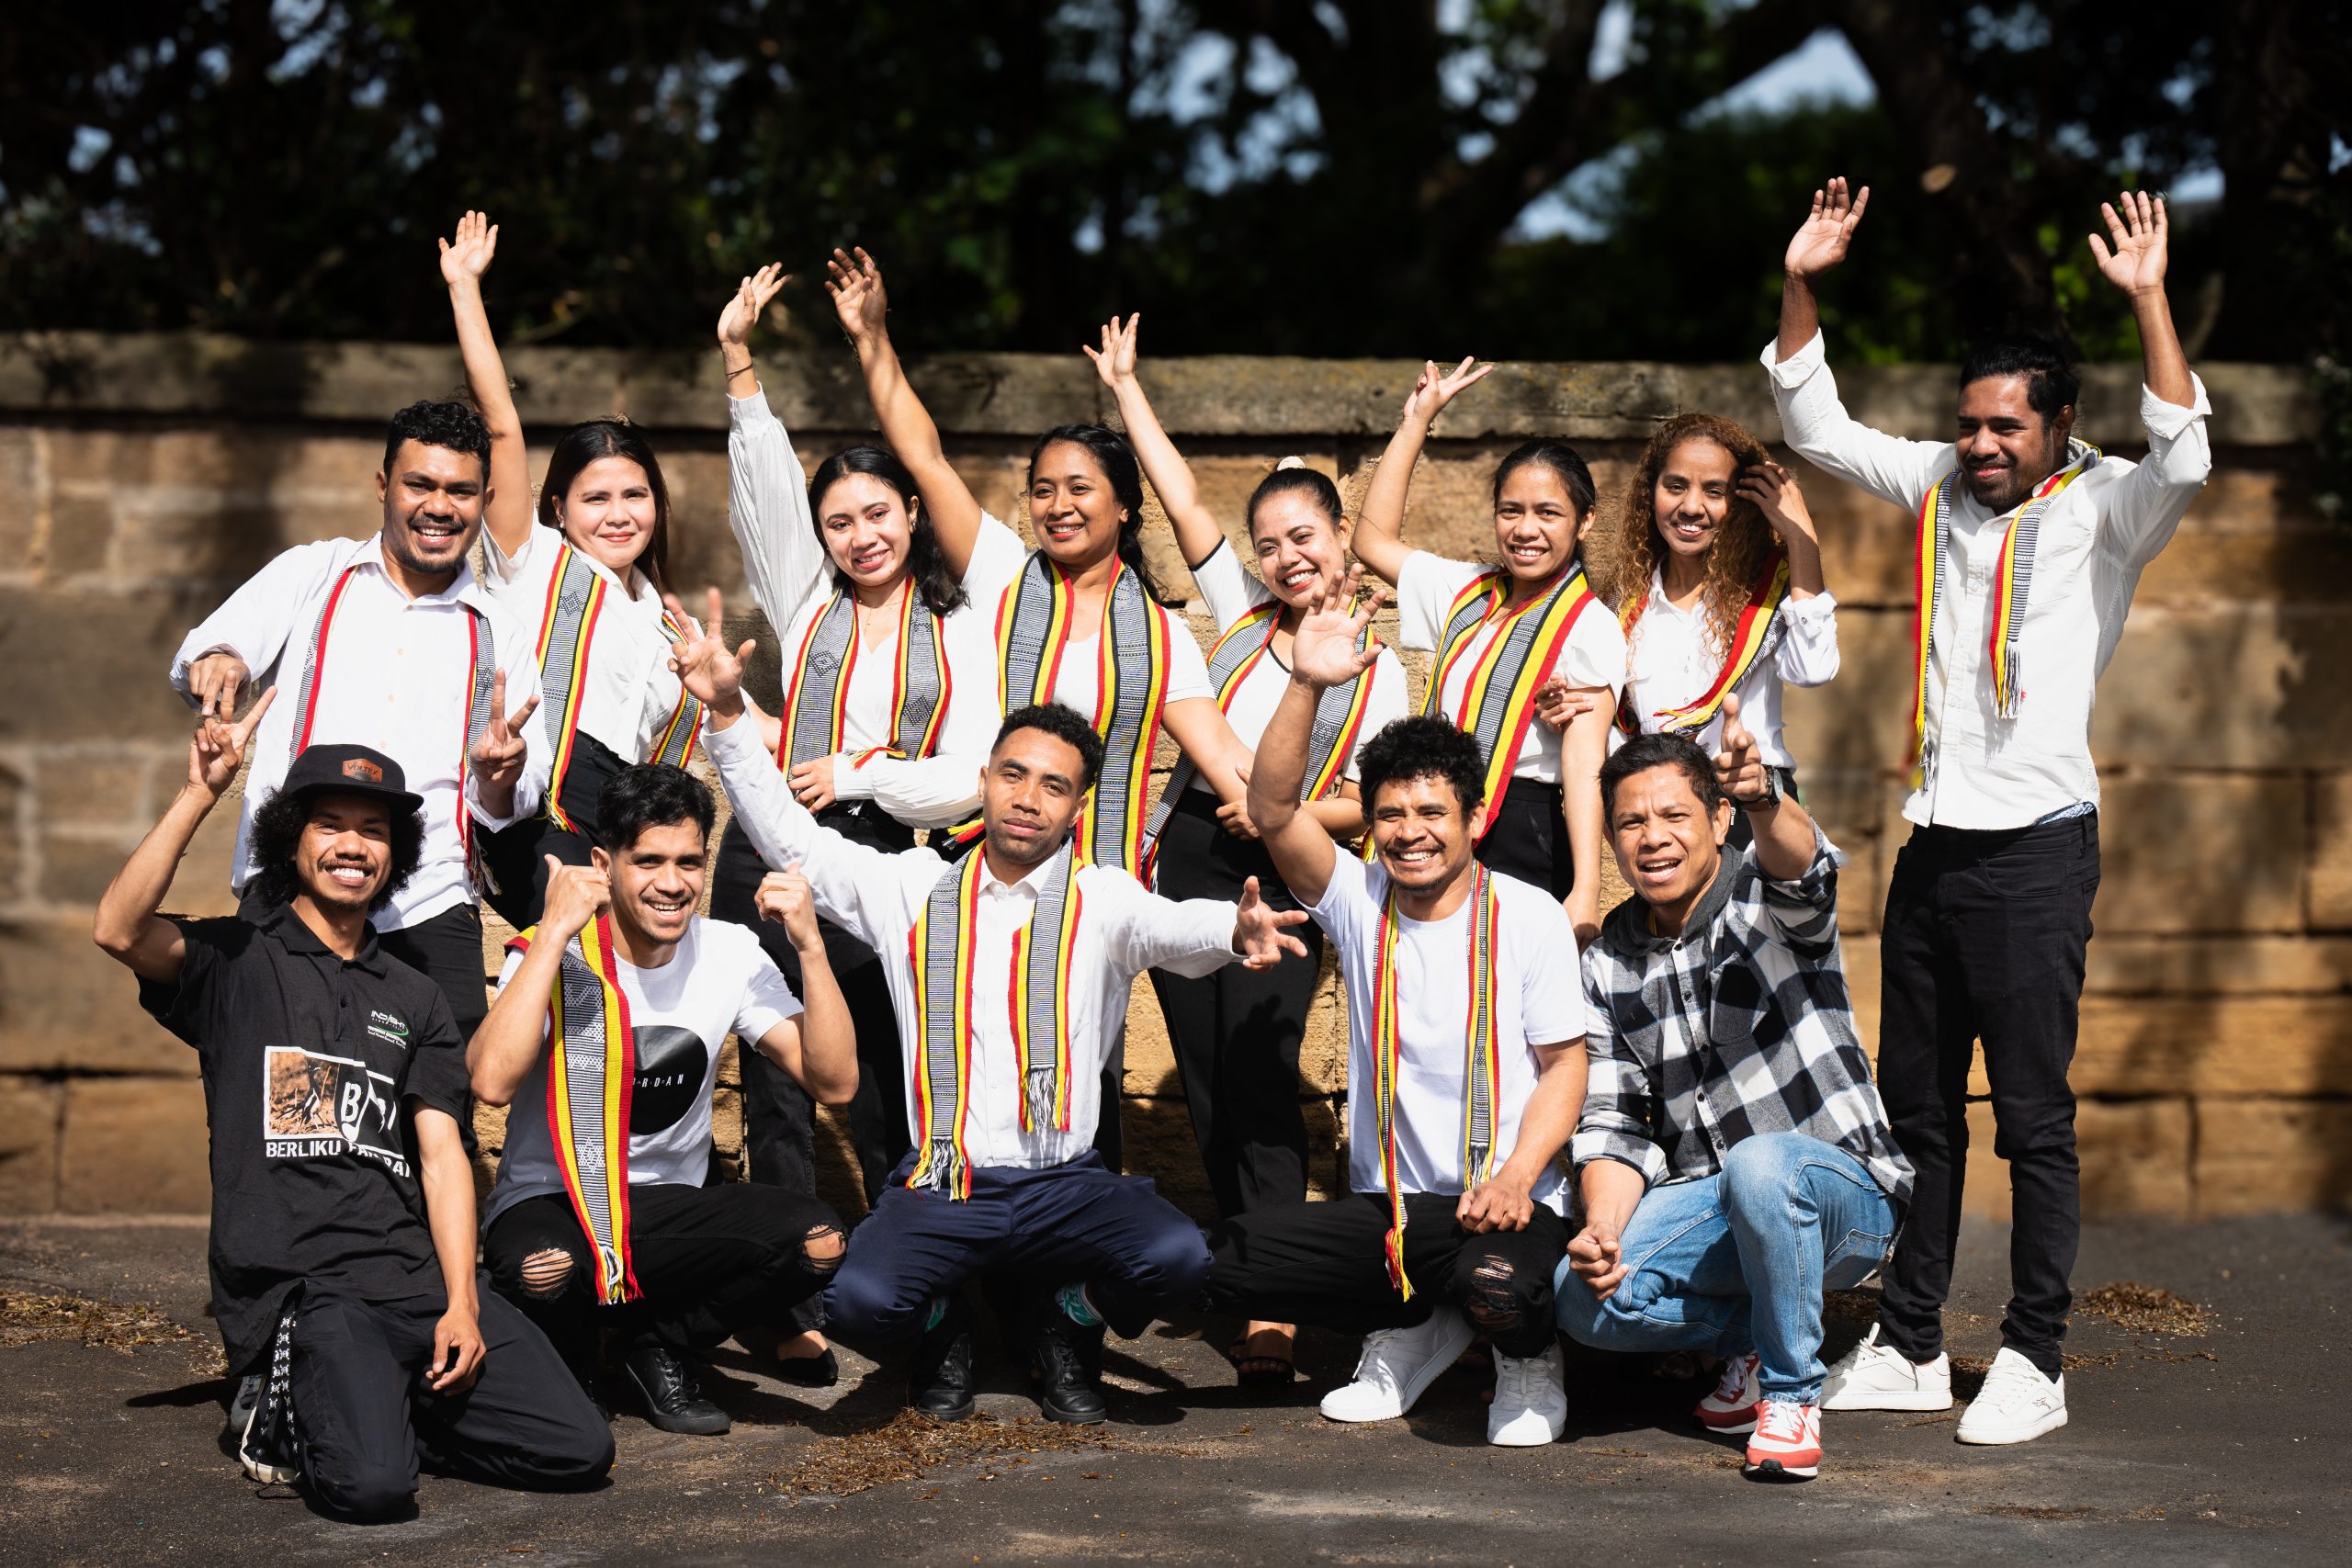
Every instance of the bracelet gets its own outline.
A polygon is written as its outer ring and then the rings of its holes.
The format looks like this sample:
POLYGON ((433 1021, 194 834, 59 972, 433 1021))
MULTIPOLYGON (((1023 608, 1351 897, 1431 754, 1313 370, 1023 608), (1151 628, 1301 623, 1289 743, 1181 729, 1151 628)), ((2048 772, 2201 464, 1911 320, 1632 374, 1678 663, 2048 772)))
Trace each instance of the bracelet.
POLYGON ((753 372, 754 367, 747 364, 746 366, 739 368, 728 370, 726 374, 728 379, 731 379, 738 376, 748 374, 753 372))

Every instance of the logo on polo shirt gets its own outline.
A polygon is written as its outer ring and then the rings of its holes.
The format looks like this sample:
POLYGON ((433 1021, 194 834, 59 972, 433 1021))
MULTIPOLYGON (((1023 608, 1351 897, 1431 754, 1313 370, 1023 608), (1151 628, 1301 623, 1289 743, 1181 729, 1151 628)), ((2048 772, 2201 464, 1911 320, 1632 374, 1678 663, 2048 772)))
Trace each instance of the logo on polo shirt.
POLYGON ((355 758, 345 761, 341 765, 341 772, 344 776, 368 784, 380 784, 383 779, 383 772, 380 766, 365 759, 355 758))
POLYGON ((368 1033, 404 1049, 409 1045, 409 1027, 404 1020, 378 1010, 370 1010, 368 1033))

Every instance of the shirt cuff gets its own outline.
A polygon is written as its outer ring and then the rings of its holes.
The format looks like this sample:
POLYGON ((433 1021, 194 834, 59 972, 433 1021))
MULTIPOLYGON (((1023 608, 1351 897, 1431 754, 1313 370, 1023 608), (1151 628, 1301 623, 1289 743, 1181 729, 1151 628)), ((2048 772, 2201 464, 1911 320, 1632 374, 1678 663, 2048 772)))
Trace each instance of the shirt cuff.
POLYGON ((1668 1174, 1663 1153, 1656 1144, 1620 1133, 1601 1131, 1576 1133, 1570 1142, 1570 1167, 1578 1169, 1597 1159, 1611 1159, 1641 1173, 1647 1186, 1655 1186, 1668 1174))
POLYGON ((734 723, 722 729, 713 728, 707 713, 703 727, 704 748, 714 766, 724 767, 729 761, 743 765, 756 758, 770 756, 759 735, 760 724, 747 706, 734 723))
POLYGON ((1781 881, 1768 876, 1764 879, 1770 886, 1796 889, 1807 896, 1809 901, 1815 901, 1831 876, 1846 863, 1847 856, 1826 836, 1817 820, 1813 822, 1816 852, 1802 875, 1792 881, 1781 881))
POLYGON ((878 756, 865 768, 859 768, 847 753, 836 753, 833 759, 833 793, 838 800, 863 800, 875 798, 874 776, 868 769, 885 760, 878 756))
POLYGON ((1794 390, 1826 363, 1823 334, 1817 331, 1798 351, 1784 361, 1778 358, 1778 339, 1768 341, 1758 356, 1779 390, 1794 390))
POLYGON ((2204 384, 2192 370, 2193 402, 2187 408, 2166 401, 2143 384, 2141 410, 2142 422, 2152 438, 2167 442, 2177 439, 2194 422, 2210 417, 2211 409, 2204 384))
POLYGON ((730 423, 738 426, 749 423, 764 423, 775 422, 775 416, 763 389, 744 396, 729 395, 730 423))
POLYGON ((1833 594, 1826 590, 1805 599, 1785 597, 1780 610, 1794 623, 1809 624, 1834 619, 1837 604, 1833 594))

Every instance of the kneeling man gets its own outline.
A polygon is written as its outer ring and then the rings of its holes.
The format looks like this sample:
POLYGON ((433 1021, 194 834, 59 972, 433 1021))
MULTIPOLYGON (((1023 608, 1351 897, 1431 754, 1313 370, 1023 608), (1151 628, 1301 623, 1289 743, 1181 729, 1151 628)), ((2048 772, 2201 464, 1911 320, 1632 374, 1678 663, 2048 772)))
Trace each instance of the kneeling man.
POLYGON ((1487 1439, 1505 1446, 1540 1446, 1558 1438, 1566 1418, 1552 1293, 1565 1243, 1565 1179, 1555 1160, 1575 1122, 1585 1075, 1585 1012, 1577 980, 1575 931, 1562 906, 1543 890, 1483 868, 1473 856, 1485 773, 1476 740, 1439 716, 1399 718, 1360 749, 1359 767, 1376 864, 1339 854, 1328 831, 1299 806, 1310 733, 1323 689, 1357 676, 1377 651, 1354 645, 1374 610, 1317 606, 1295 631, 1290 682, 1261 739, 1249 784, 1250 816, 1287 884, 1334 942, 1349 992, 1350 1197, 1251 1209, 1215 1231, 1207 1299, 1215 1309, 1250 1318, 1308 1323, 1366 1336, 1354 1381, 1327 1395, 1320 1408, 1331 1420, 1368 1421, 1400 1416, 1482 1331, 1490 1337, 1498 1372, 1487 1439))
POLYGON ((1711 760, 1684 736, 1653 733, 1627 742, 1601 769, 1603 805, 1621 873, 1638 896, 1613 910, 1586 960, 1591 1080, 1572 1146, 1589 1223, 1570 1243, 1557 1296, 1561 1326, 1584 1344, 1622 1350, 1704 1349, 1727 1357, 1720 1386, 1697 1406, 1698 1419, 1719 1432, 1747 1432, 1747 1473, 1762 1480, 1808 1480, 1819 1468, 1823 1292, 1860 1285, 1890 1254, 1913 1179, 1895 1144, 1851 1019, 1836 924, 1838 854, 1795 800, 1782 797, 1730 699, 1725 702, 1722 753, 1711 760), (1754 829, 1752 849, 1724 849, 1736 809, 1754 829))
POLYGON ((243 913, 197 920, 155 913, 197 829, 232 781, 275 689, 237 725, 217 716, 199 722, 183 789, 107 889, 96 916, 96 942, 141 978, 141 1004, 198 1051, 210 1127, 212 1306, 231 1371, 254 1387, 238 1435, 241 1464, 258 1482, 301 1482, 326 1511, 368 1523, 408 1512, 423 1460, 438 1468, 512 1486, 570 1489, 601 1481, 614 1457, 610 1430, 537 1328, 496 1294, 478 1289, 472 1173, 458 1134, 467 1092, 462 1043, 440 989, 423 974, 387 955, 369 924, 419 864, 426 831, 397 761, 360 745, 312 745, 247 818, 251 865, 243 913))
POLYGON ((541 924, 514 940, 492 1008, 468 1052, 475 1094, 487 1104, 515 1104, 483 1232, 483 1253, 498 1289, 539 1321, 584 1383, 593 1381, 596 1330, 613 1329, 652 1425, 668 1431, 710 1436, 729 1430, 729 1416, 699 1393, 690 1355, 738 1330, 789 1327, 790 1309, 823 1289, 843 1255, 839 1219, 816 1199, 763 1184, 706 1184, 712 1145, 711 1100, 720 1051, 729 1032, 773 1060, 824 1104, 847 1104, 857 1084, 854 1030, 803 886, 763 889, 763 912, 784 919, 802 954, 804 998, 797 998, 751 928, 698 917, 716 803, 702 782, 674 765, 639 764, 614 775, 598 795, 597 837, 589 866, 550 866, 541 924))
MULTIPOLYGON (((1132 1337, 1163 1309, 1195 1300, 1209 1260, 1198 1226, 1156 1194, 1150 1179, 1112 1172, 1093 1149, 1102 1066, 1120 1036, 1133 978, 1153 966, 1198 976, 1241 957, 1261 968, 1305 947, 1283 930, 1306 917, 1268 908, 1250 883, 1241 903, 1158 898, 1124 870, 1079 859, 1071 835, 1102 761, 1102 741, 1087 720, 1058 704, 1019 708, 1003 720, 980 780, 984 837, 959 863, 924 846, 894 853, 857 843, 821 825, 795 800, 744 710, 739 658, 711 636, 680 649, 676 662, 689 690, 707 705, 707 750, 751 840, 772 867, 797 866, 807 875, 819 912, 879 953, 900 1029, 913 1146, 857 1231, 826 1300, 830 1325, 844 1339, 880 1342, 920 1334, 910 1401, 919 1412, 957 1420, 972 1409, 971 1331, 958 1287, 975 1275, 1004 1269, 1031 1280, 1042 1411, 1052 1420, 1091 1425, 1107 1416, 1097 1383, 1104 1325, 1132 1337)), ((714 592, 709 626, 725 624, 714 592)))

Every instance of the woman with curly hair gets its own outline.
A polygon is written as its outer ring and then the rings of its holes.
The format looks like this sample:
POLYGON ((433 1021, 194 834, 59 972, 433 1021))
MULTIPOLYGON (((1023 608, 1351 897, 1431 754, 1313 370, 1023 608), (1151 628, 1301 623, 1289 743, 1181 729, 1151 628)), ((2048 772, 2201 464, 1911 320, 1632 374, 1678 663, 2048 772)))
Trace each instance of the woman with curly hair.
MULTIPOLYGON (((1647 445, 1610 529, 1594 552, 1605 594, 1628 640, 1628 677, 1617 719, 1623 735, 1667 731, 1686 734, 1713 754, 1725 713, 1737 713, 1781 790, 1794 794, 1794 761, 1782 740, 1782 685, 1818 686, 1834 678, 1839 667, 1834 600, 1826 590, 1816 534, 1796 481, 1749 432, 1719 415, 1683 413, 1663 423, 1647 445)), ((1744 843, 1747 825, 1736 815, 1733 840, 1744 843)))

